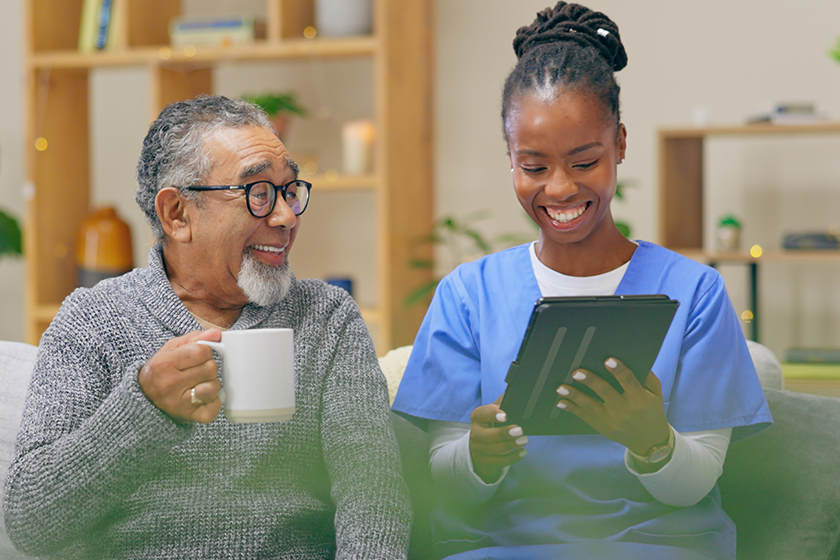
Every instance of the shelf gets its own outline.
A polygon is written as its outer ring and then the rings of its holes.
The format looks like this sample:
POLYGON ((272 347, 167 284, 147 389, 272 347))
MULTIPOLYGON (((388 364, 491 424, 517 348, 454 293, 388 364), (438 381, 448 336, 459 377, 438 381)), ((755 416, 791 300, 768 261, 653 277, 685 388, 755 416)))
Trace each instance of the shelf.
POLYGON ((38 52, 31 55, 29 62, 30 67, 37 69, 87 69, 103 67, 144 66, 167 66, 209 64, 228 62, 265 61, 303 59, 314 57, 333 58, 371 56, 377 51, 377 39, 371 36, 336 39, 290 39, 278 42, 256 42, 251 45, 242 45, 223 48, 172 48, 168 46, 155 46, 89 53, 81 53, 75 50, 38 52))
POLYGON ((701 128, 683 128, 663 129, 659 131, 659 241, 663 246, 683 252, 690 250, 701 251, 703 247, 703 218, 704 140, 709 137, 829 134, 840 134, 840 122, 826 122, 812 125, 782 125, 762 124, 701 128))
POLYGON ((808 262, 821 263, 840 263, 840 250, 808 251, 783 251, 765 252, 759 257, 753 257, 748 253, 725 253, 710 251, 700 251, 689 249, 673 249, 676 251, 696 261, 707 263, 711 262, 718 263, 724 263, 728 262, 735 263, 804 263, 808 262))
POLYGON ((380 182, 377 176, 373 175, 342 175, 332 176, 324 174, 309 175, 301 172, 300 178, 313 184, 312 188, 315 193, 327 191, 374 191, 379 188, 380 182))
MULTIPOLYGON (((33 196, 28 200, 25 234, 27 260, 26 339, 35 345, 65 298, 75 287, 76 270, 74 259, 77 228, 87 214, 91 195, 91 79, 94 69, 136 67, 148 75, 148 118, 153 120, 168 103, 214 92, 215 70, 231 63, 305 61, 309 59, 369 58, 373 67, 371 118, 377 125, 376 173, 352 177, 331 171, 300 177, 313 183, 315 193, 361 193, 361 197, 376 195, 372 218, 377 231, 375 251, 375 305, 361 310, 366 321, 375 327, 377 350, 383 352, 412 342, 425 312, 421 305, 410 309, 401 304, 413 287, 428 281, 432 272, 410 268, 409 263, 416 249, 405 241, 429 234, 433 224, 433 201, 428 188, 433 182, 433 20, 433 3, 426 0, 390 0, 373 2, 374 36, 304 39, 304 29, 314 24, 314 0, 265 0, 266 40, 224 48, 167 47, 169 21, 182 13, 180 0, 118 0, 126 5, 114 24, 123 31, 114 50, 83 54, 76 50, 83 0, 27 0, 23 3, 26 20, 26 136, 27 179, 33 186, 33 196), (48 138, 49 150, 37 151, 34 145, 38 137, 48 138)), ((431 259, 430 248, 421 257, 431 259)))
POLYGON ((696 128, 687 127, 681 128, 661 129, 659 133, 661 139, 686 139, 701 138, 709 136, 733 136, 766 135, 808 134, 823 133, 840 133, 840 122, 823 122, 819 123, 798 125, 777 125, 763 123, 759 124, 728 126, 696 128))

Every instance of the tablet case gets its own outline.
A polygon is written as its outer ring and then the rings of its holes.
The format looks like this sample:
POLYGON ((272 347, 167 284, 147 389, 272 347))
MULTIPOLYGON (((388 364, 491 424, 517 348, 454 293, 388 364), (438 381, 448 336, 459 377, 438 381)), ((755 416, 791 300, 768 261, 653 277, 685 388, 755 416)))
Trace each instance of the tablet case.
POLYGON ((664 295, 610 296, 541 298, 537 301, 517 357, 510 367, 506 379, 508 385, 501 406, 508 416, 508 424, 520 425, 527 435, 573 435, 598 433, 574 414, 557 408, 560 397, 555 390, 562 384, 571 385, 598 398, 588 387, 572 379, 572 374, 581 368, 600 376, 622 394, 622 387, 603 364, 611 356, 623 362, 643 384, 655 361, 679 303, 664 295))

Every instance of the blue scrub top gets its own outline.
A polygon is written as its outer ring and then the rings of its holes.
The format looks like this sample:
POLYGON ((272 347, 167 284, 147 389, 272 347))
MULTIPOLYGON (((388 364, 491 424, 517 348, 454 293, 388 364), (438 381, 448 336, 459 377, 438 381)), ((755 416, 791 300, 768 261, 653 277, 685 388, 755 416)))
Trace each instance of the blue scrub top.
MULTIPOLYGON (((686 558, 688 549, 718 558, 735 558, 735 531, 732 523, 721 508, 717 487, 695 506, 680 509, 657 502, 623 464, 624 447, 600 435, 531 437, 526 458, 512 466, 492 500, 476 508, 443 500, 435 510, 433 524, 436 551, 442 556, 465 552, 464 558, 579 557, 580 553, 601 558, 586 547, 619 546, 627 558, 686 558)), ((420 329, 392 408, 424 428, 426 419, 467 422, 473 408, 492 403, 505 391, 508 366, 515 360, 535 302, 541 296, 526 244, 460 266, 441 281, 420 329)), ((641 241, 615 294, 665 294, 681 302, 652 370, 661 382, 667 419, 679 433, 731 427, 733 442, 769 427, 772 419, 735 313, 720 275, 712 269, 651 243, 641 241)), ((616 549, 602 557, 615 557, 616 549)))

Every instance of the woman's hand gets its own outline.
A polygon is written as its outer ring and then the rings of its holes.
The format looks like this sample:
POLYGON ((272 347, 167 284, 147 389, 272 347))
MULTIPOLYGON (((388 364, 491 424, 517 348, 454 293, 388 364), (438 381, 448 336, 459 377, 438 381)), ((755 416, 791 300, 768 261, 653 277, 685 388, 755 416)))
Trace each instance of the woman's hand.
POLYGON ((603 379, 585 370, 577 370, 573 376, 575 380, 587 386, 601 398, 602 402, 569 385, 562 385, 556 390, 561 397, 558 406, 576 415, 605 437, 623 445, 639 455, 644 455, 654 446, 666 442, 670 435, 670 428, 665 416, 660 382, 652 371, 647 377, 644 385, 640 384, 633 372, 617 359, 609 358, 604 365, 616 378, 624 390, 622 395, 603 379))
POLYGON ((489 484, 497 481, 501 475, 503 468, 521 460, 528 453, 523 447, 528 443, 528 437, 524 435, 521 427, 515 426, 494 427, 494 422, 506 422, 506 415, 500 408, 502 395, 493 404, 477 407, 471 414, 470 450, 474 471, 484 482, 489 484))

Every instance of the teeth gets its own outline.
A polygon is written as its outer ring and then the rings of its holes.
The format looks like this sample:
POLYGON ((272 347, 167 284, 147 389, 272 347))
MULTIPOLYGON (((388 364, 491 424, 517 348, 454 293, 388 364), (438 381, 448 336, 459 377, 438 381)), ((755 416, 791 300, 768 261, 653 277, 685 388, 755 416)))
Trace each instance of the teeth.
POLYGON ((285 247, 278 248, 270 246, 264 245, 253 245, 252 247, 258 250, 263 251, 269 252, 280 253, 284 252, 285 247))
POLYGON ((547 212, 552 219, 561 223, 566 223, 580 216, 586 209, 586 205, 582 205, 573 209, 563 212, 556 212, 546 208, 547 212))

